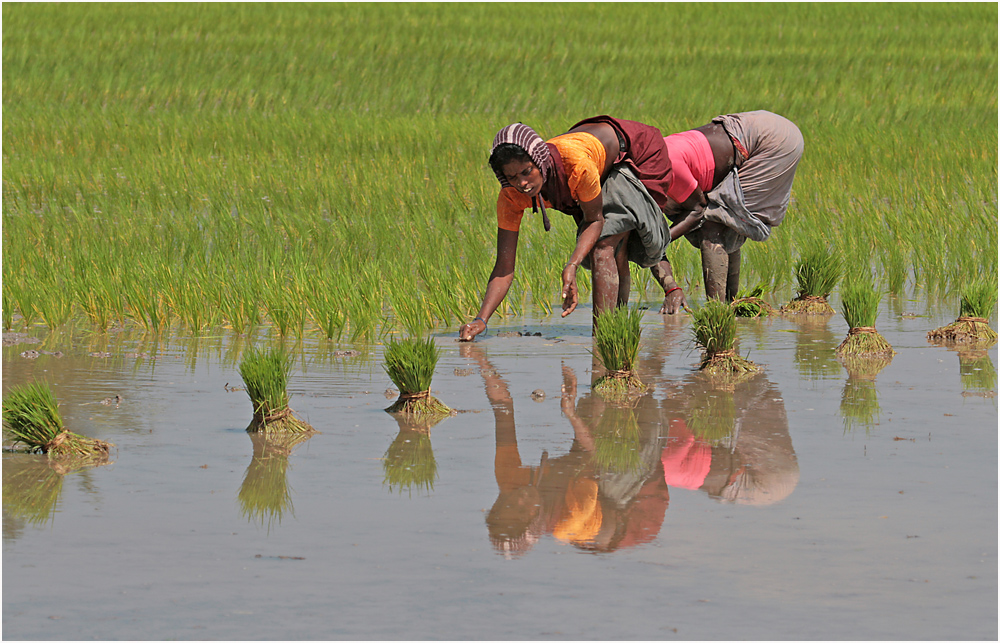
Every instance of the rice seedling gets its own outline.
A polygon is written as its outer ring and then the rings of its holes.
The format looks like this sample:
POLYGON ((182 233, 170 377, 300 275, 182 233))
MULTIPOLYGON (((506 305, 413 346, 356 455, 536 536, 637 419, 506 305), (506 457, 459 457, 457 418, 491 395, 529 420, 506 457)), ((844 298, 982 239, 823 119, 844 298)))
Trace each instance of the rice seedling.
POLYGON ((399 391, 399 397, 386 411, 393 414, 397 413, 412 418, 425 418, 444 417, 455 412, 430 394, 431 381, 441 352, 431 339, 410 338, 398 340, 391 338, 385 344, 383 368, 399 391))
POLYGON ((750 317, 769 316, 774 313, 773 307, 761 298, 764 289, 762 285, 758 285, 752 288, 742 289, 738 292, 736 298, 729 304, 734 310, 737 317, 750 317))
POLYGON ((434 483, 437 478, 437 467, 430 439, 430 429, 444 417, 440 416, 412 421, 403 416, 396 416, 399 427, 398 434, 386 451, 382 458, 384 478, 382 483, 391 491, 395 490, 401 493, 405 490, 412 495, 413 490, 428 492, 432 491, 434 483))
POLYGON ((843 315, 850 328, 848 335, 835 351, 839 355, 851 355, 861 357, 870 357, 891 356, 895 353, 888 341, 874 328, 881 297, 869 280, 861 279, 847 285, 841 293, 843 315))
POLYGON ((929 332, 926 337, 931 341, 951 343, 963 343, 990 346, 997 342, 997 333, 989 325, 989 318, 997 303, 998 295, 996 283, 983 279, 977 279, 962 288, 959 318, 955 322, 929 332))
POLYGON ((73 433, 65 429, 54 393, 49 385, 37 382, 14 386, 2 401, 3 427, 15 445, 24 444, 29 451, 47 454, 50 459, 61 459, 81 463, 100 463, 108 461, 113 444, 73 433))
POLYGON ((842 267, 840 256, 826 247, 820 246, 805 252, 796 265, 795 274, 798 286, 798 296, 780 309, 782 313, 831 315, 835 312, 826 300, 841 277, 842 267))
POLYGON ((289 466, 289 458, 294 448, 312 437, 312 432, 282 433, 272 433, 257 432, 249 434, 254 448, 252 459, 246 470, 237 498, 243 515, 250 521, 269 528, 276 521, 279 525, 286 512, 294 514, 287 474, 289 466))
POLYGON ((306 433, 315 431, 312 426, 296 417, 289 405, 289 397, 287 391, 287 384, 293 356, 280 347, 264 349, 254 347, 249 349, 240 364, 239 371, 253 406, 253 418, 246 431, 252 432, 279 433, 283 432, 298 433, 306 433))
POLYGON ((620 399, 640 392, 646 388, 636 374, 637 361, 641 334, 640 324, 642 312, 638 307, 616 307, 605 312, 598 318, 594 330, 594 354, 607 371, 593 386, 595 391, 608 398, 620 399))
POLYGON ((736 312, 726 303, 715 300, 709 300, 701 307, 692 311, 693 318, 692 325, 694 340, 704 351, 700 367, 701 371, 711 375, 738 375, 757 372, 761 367, 738 355, 734 348, 736 332, 736 312))

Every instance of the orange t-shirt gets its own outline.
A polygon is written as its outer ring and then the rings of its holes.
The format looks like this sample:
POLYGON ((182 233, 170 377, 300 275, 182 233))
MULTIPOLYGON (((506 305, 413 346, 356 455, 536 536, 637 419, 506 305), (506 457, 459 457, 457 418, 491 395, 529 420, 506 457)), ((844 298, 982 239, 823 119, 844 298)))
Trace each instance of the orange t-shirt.
MULTIPOLYGON (((558 136, 547 141, 555 146, 561 156, 571 195, 578 202, 587 202, 597 197, 601 191, 600 178, 606 159, 606 151, 603 145, 595 136, 586 132, 577 132, 558 136)), ((531 207, 531 198, 513 187, 501 189, 497 204, 498 228, 510 231, 518 231, 525 210, 531 207)), ((546 207, 552 207, 547 200, 546 207)))

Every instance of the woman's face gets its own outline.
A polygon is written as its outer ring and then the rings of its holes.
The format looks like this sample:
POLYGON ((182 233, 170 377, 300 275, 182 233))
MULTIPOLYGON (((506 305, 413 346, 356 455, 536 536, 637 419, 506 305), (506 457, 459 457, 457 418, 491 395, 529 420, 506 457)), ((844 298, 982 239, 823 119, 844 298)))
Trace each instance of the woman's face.
POLYGON ((508 163, 503 166, 503 173, 509 184, 520 192, 532 197, 538 196, 542 188, 543 182, 541 173, 539 169, 534 163, 529 160, 525 161, 519 161, 515 160, 508 163))

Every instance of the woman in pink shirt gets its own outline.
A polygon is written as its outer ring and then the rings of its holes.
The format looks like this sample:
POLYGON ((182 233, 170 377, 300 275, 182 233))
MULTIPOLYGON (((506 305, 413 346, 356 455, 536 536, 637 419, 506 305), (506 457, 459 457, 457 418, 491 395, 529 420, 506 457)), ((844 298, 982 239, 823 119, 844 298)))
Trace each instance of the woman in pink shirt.
MULTIPOLYGON (((794 175, 803 150, 803 138, 797 127, 786 118, 766 111, 757 111, 718 116, 707 125, 665 137, 673 174, 665 214, 672 220, 679 220, 693 213, 704 214, 704 225, 685 236, 701 251, 706 297, 732 301, 737 294, 740 268, 740 249, 747 238, 761 242, 769 236, 771 228, 779 226, 787 211, 794 175)), ((665 297, 661 313, 673 314, 686 305, 684 293, 674 279, 671 267, 665 256, 660 264, 651 269, 664 289, 665 297)))

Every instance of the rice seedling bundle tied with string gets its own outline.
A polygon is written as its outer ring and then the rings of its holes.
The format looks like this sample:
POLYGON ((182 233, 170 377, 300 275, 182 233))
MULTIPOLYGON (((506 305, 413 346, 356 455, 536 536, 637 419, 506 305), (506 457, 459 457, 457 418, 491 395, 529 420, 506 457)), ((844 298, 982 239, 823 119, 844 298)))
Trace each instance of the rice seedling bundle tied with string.
POLYGON ((619 398, 628 396, 642 391, 645 387, 635 372, 641 335, 641 311, 636 307, 617 307, 601 314, 597 321, 594 331, 595 354, 607 371, 594 385, 594 390, 606 397, 619 398))
POLYGON ((253 418, 246 431, 283 432, 314 432, 313 427, 295 416, 289 405, 289 397, 287 393, 287 383, 291 365, 292 356, 283 349, 277 348, 267 350, 251 347, 240 363, 239 371, 253 406, 253 418))
POLYGON ((844 317, 850 328, 848 335, 836 350, 837 356, 878 357, 890 357, 895 354, 889 342, 874 328, 881 296, 871 283, 863 280, 846 286, 842 292, 842 309, 844 317))
POLYGON ((926 337, 932 341, 964 343, 988 346, 997 342, 997 333, 989 325, 989 317, 997 302, 998 293, 996 285, 986 280, 979 279, 962 288, 959 318, 955 322, 929 332, 926 337))
POLYGON ((411 417, 442 417, 454 414, 453 410, 430 394, 431 381, 440 353, 432 339, 407 338, 401 340, 389 339, 386 345, 383 368, 399 391, 399 397, 386 411, 390 413, 398 413, 411 417))
POLYGON ((47 454, 50 459, 63 459, 76 462, 98 464, 107 462, 113 443, 90 438, 70 432, 64 426, 54 393, 47 384, 33 382, 13 388, 2 402, 3 424, 4 428, 15 444, 25 444, 31 451, 47 454))
POLYGON ((783 313, 825 315, 832 315, 836 313, 828 302, 827 298, 840 278, 842 270, 842 264, 839 256, 826 248, 816 248, 804 254, 797 263, 795 274, 798 285, 798 296, 779 310, 783 313))
POLYGON ((701 307, 693 311, 693 320, 692 325, 695 341, 704 351, 700 370, 709 374, 736 375, 756 372, 760 370, 759 366, 737 354, 734 348, 736 329, 736 314, 732 307, 722 301, 710 300, 701 307))
POLYGON ((752 317, 769 316, 774 314, 774 308, 761 298, 763 291, 763 285, 758 285, 753 288, 740 290, 735 298, 730 304, 738 317, 752 317))

